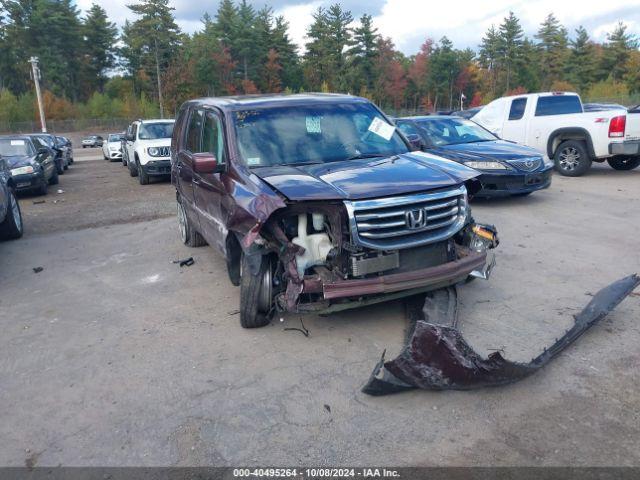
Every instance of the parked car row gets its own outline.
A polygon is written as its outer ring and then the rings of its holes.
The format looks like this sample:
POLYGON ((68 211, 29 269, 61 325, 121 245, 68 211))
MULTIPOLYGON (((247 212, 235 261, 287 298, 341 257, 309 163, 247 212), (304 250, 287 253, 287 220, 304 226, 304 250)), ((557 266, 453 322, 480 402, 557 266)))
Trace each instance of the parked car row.
POLYGON ((0 157, 0 240, 16 239, 21 237, 23 233, 23 227, 21 211, 16 195, 16 185, 7 161, 5 157, 0 157))
POLYGON ((0 154, 11 177, 14 192, 28 191, 43 195, 47 194, 48 186, 58 184, 60 175, 63 175, 73 162, 73 154, 72 143, 68 138, 49 134, 42 134, 0 136, 0 154))

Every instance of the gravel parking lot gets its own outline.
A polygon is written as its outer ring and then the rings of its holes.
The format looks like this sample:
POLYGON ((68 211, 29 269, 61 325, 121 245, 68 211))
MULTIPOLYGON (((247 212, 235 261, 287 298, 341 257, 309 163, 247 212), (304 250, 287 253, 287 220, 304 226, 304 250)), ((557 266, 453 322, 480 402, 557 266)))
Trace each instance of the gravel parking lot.
MULTIPOLYGON (((237 313, 239 291, 228 282, 223 260, 209 248, 190 249, 179 242, 174 214, 174 191, 167 181, 141 187, 119 163, 106 162, 96 150, 78 151, 74 165, 47 197, 21 197, 26 231, 24 239, 0 245, 0 465, 97 465, 424 465, 640 465, 640 415, 640 292, 635 293, 542 372, 511 386, 467 392, 411 392, 376 399, 359 392, 385 347, 390 358, 401 349, 405 323, 401 301, 325 317, 304 317, 310 337, 283 328, 300 326, 300 317, 291 314, 258 331, 240 329, 237 313), (192 255, 194 266, 180 268, 171 261, 192 255)), ((582 178, 555 177, 551 189, 523 198, 474 203, 475 218, 498 226, 502 243, 497 251, 498 263, 490 282, 477 281, 460 288, 462 331, 476 350, 484 354, 502 348, 510 360, 528 360, 572 324, 572 316, 589 301, 591 293, 621 277, 640 270, 640 171, 620 172, 598 165, 582 178)))

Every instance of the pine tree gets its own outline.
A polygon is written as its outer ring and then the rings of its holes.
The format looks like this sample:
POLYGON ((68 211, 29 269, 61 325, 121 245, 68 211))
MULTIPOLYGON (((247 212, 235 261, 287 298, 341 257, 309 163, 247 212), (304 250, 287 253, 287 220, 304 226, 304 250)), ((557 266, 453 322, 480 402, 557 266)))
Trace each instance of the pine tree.
POLYGON ((479 51, 479 62, 488 72, 490 80, 490 92, 492 97, 495 95, 499 70, 501 63, 501 45, 500 36, 493 25, 488 30, 482 40, 479 51))
POLYGON ((634 35, 627 33, 627 26, 620 21, 614 30, 607 35, 607 42, 605 45, 605 54, 603 60, 604 71, 609 73, 611 77, 614 81, 621 81, 627 72, 626 65, 632 51, 638 48, 638 42, 634 35))
POLYGON ((169 6, 169 0, 140 0, 139 3, 128 5, 129 9, 139 17, 134 23, 125 23, 122 40, 125 44, 124 55, 129 63, 130 73, 135 74, 136 72, 132 67, 140 67, 148 77, 155 78, 157 95, 160 108, 160 115, 164 117, 164 110, 161 79, 163 73, 177 54, 181 41, 181 35, 172 13, 174 8, 169 6))
POLYGON ((347 60, 350 73, 350 85, 354 92, 358 92, 363 88, 371 90, 375 81, 375 60, 378 54, 378 48, 377 48, 379 37, 377 30, 373 25, 372 16, 365 13, 360 19, 360 25, 353 30, 353 37, 350 43, 350 47, 347 53, 347 60))
POLYGON ((575 30, 576 35, 575 39, 570 42, 570 51, 567 63, 566 77, 568 81, 577 87, 580 92, 586 92, 592 83, 596 81, 597 70, 595 50, 595 47, 584 27, 581 26, 575 30))
POLYGON ((522 61, 523 31, 519 21, 512 11, 509 14, 500 26, 499 31, 498 53, 505 72, 505 91, 510 91, 512 84, 513 71, 521 65, 522 61))
POLYGON ((568 52, 567 47, 568 43, 567 32, 565 28, 560 24, 553 14, 549 14, 541 25, 535 37, 538 41, 537 47, 540 53, 539 58, 539 66, 542 82, 542 88, 548 90, 551 84, 561 79, 564 71, 568 52))
POLYGON ((105 10, 99 5, 94 3, 89 10, 85 19, 82 25, 85 83, 84 88, 90 91, 99 90, 101 93, 107 80, 107 71, 115 66, 116 59, 115 52, 115 47, 118 31, 114 23, 109 21, 105 10))

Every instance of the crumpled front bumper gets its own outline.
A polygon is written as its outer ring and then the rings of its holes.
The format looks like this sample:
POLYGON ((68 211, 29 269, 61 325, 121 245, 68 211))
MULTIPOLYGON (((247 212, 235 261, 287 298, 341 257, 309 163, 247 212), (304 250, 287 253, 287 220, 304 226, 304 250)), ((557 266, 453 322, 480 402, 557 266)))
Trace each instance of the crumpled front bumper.
POLYGON ((418 388, 433 390, 443 390, 447 389, 466 390, 512 383, 529 376, 544 366, 611 311, 635 289, 640 285, 640 277, 635 274, 615 282, 597 293, 586 307, 576 316, 574 325, 552 345, 528 363, 512 362, 504 358, 500 352, 494 352, 485 359, 473 350, 455 327, 455 308, 456 296, 455 289, 440 290, 425 298, 425 306, 421 309, 412 331, 402 352, 395 360, 384 361, 384 354, 374 369, 367 383, 363 388, 363 392, 372 395, 383 395, 418 388))
POLYGON ((302 293, 322 293, 324 300, 387 294, 418 289, 439 288, 457 283, 464 280, 474 271, 487 271, 487 252, 477 252, 458 246, 457 250, 458 254, 456 260, 436 266, 399 273, 384 275, 361 279, 345 279, 329 275, 327 271, 321 271, 319 275, 305 278, 302 293))

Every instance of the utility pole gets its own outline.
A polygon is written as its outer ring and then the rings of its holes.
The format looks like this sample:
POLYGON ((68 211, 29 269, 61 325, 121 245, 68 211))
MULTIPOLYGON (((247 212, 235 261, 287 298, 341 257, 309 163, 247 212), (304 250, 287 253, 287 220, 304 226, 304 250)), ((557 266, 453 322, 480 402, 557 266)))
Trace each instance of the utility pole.
POLYGON ((158 42, 156 37, 155 40, 155 54, 156 68, 157 82, 159 102, 160 114, 160 118, 164 118, 163 98, 162 93, 161 77, 160 76, 161 73, 160 68, 158 48, 158 42))
POLYGON ((39 61, 37 57, 31 57, 29 61, 32 67, 32 73, 35 86, 38 104, 42 132, 45 133, 47 132, 46 122, 44 108, 40 86, 40 70, 38 66, 38 61, 39 61))

